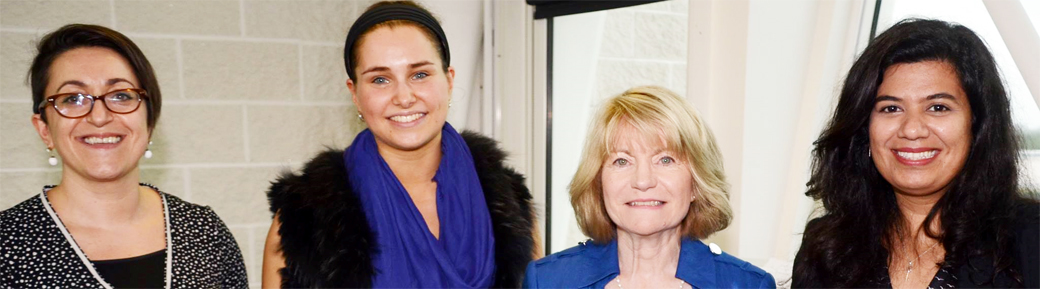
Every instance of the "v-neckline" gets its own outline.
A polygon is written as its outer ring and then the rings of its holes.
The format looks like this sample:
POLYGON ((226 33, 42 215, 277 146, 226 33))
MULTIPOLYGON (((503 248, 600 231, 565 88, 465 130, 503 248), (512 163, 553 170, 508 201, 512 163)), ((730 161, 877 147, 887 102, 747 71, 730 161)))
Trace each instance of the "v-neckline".
MULTIPOLYGON (((111 285, 100 276, 93 264, 78 245, 52 207, 46 195, 46 193, 55 186, 46 186, 39 195, 41 201, 43 206, 73 250, 94 278, 106 289, 114 289, 111 285)), ((172 260, 173 254, 168 201, 165 195, 161 191, 156 188, 146 184, 140 184, 156 191, 161 196, 164 218, 164 225, 166 250, 165 273, 165 288, 171 288, 172 274, 172 260)))

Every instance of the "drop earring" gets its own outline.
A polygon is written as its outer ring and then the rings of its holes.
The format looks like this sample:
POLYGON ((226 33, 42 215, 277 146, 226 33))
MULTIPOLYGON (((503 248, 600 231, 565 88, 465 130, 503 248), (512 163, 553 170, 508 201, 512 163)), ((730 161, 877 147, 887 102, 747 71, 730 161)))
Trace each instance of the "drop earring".
POLYGON ((147 160, 148 159, 152 158, 153 154, 150 148, 150 147, 152 144, 151 140, 150 142, 149 140, 148 146, 144 154, 144 156, 147 160))
POLYGON ((56 166, 58 162, 58 161, 54 155, 53 152, 54 151, 50 148, 48 148, 47 151, 49 155, 48 162, 51 166, 56 166))

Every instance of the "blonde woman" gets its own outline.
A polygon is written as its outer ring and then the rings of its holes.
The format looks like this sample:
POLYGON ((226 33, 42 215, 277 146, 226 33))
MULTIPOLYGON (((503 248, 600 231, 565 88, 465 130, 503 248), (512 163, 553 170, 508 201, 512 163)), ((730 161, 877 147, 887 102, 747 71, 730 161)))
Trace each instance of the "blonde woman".
POLYGON ((649 86, 633 88, 607 101, 591 124, 580 166, 570 186, 571 199, 581 230, 593 240, 528 264, 524 288, 707 288, 726 287, 749 288, 776 288, 773 277, 755 266, 722 252, 716 245, 704 245, 700 240, 726 227, 732 219, 721 156, 711 133, 690 105, 671 91, 658 87, 649 86))

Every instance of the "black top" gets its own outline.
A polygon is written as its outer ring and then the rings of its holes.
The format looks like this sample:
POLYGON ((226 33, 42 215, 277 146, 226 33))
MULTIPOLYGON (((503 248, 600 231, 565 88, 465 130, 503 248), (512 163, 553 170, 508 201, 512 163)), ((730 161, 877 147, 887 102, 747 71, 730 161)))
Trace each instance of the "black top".
MULTIPOLYGON (((280 246, 287 266, 280 270, 283 288, 372 288, 372 277, 377 274, 372 261, 373 254, 377 252, 375 237, 369 226, 360 200, 348 180, 342 150, 330 150, 320 154, 306 164, 299 174, 286 173, 273 183, 268 193, 272 212, 277 212, 281 225, 277 230, 281 237, 280 246)), ((525 268, 533 257, 534 240, 533 233, 534 215, 531 195, 524 184, 523 177, 504 164, 505 152, 499 149, 495 140, 467 131, 461 133, 469 147, 491 217, 495 240, 495 280, 492 288, 520 288, 525 268)))
MULTIPOLYGON (((958 278, 953 274, 954 268, 944 262, 931 280, 927 288, 932 289, 946 289, 957 288, 958 278)), ((879 275, 877 283, 880 288, 893 288, 888 271, 889 267, 886 266, 883 274, 879 275)))
POLYGON ((121 259, 103 260, 96 260, 92 262, 99 275, 111 285, 116 288, 160 288, 164 287, 165 267, 165 248, 158 251, 144 255, 121 259))
MULTIPOLYGON (((1040 288, 1040 205, 1035 201, 1029 200, 1008 209, 1015 210, 1015 217, 1010 227, 1013 231, 1013 241, 1009 250, 1013 259, 1012 269, 1020 276, 1013 276, 1006 271, 994 275, 993 258, 988 256, 970 257, 962 263, 952 267, 945 263, 929 285, 944 288, 1006 288, 1013 287, 1040 288), (1018 278, 1021 278, 1021 286, 1019 283, 1018 278)), ((792 288, 823 288, 828 287, 823 275, 807 276, 797 276, 793 276, 792 288)), ((817 264, 815 260, 810 260, 806 257, 813 248, 807 246, 804 235, 802 245, 794 261, 796 267, 817 264)), ((891 284, 887 276, 881 277, 856 287, 890 288, 891 284)), ((810 221, 807 225, 807 229, 822 222, 823 217, 810 221)), ((882 268, 878 275, 887 274, 886 264, 877 264, 877 268, 882 268)))

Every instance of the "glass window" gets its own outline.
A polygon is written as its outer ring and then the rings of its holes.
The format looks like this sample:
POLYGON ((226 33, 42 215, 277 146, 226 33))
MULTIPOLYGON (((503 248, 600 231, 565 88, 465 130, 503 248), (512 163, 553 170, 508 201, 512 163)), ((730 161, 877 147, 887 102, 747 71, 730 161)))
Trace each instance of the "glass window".
POLYGON ((561 251, 587 239, 577 226, 570 202, 568 186, 578 166, 583 148, 589 121, 602 101, 631 87, 641 85, 657 85, 666 87, 685 96, 688 0, 670 0, 642 5, 552 18, 551 31, 551 125, 550 189, 547 208, 549 212, 548 245, 551 253, 561 251))

